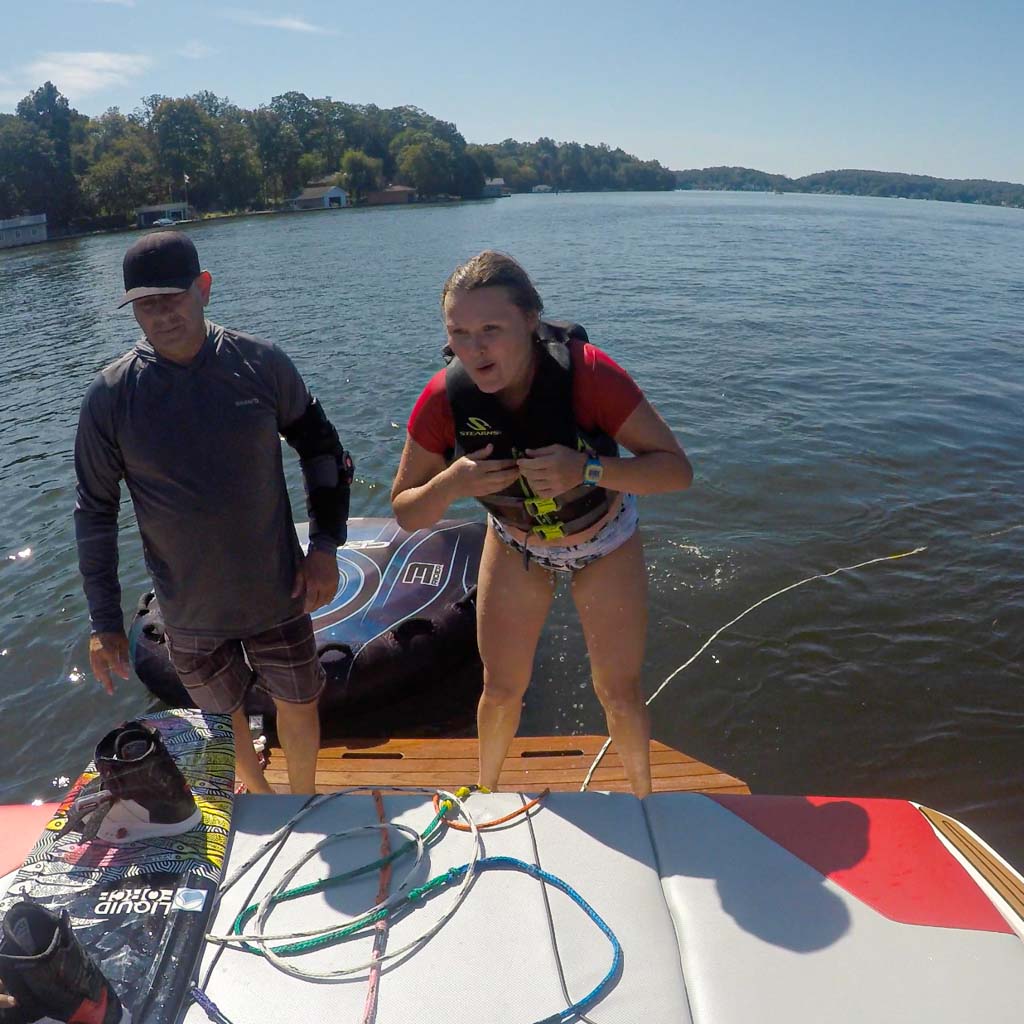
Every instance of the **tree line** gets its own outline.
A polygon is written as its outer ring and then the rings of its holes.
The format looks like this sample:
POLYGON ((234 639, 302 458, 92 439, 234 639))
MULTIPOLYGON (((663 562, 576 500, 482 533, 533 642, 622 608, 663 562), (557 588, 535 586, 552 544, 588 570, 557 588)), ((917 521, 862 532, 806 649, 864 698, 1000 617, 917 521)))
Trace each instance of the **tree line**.
POLYGON ((413 106, 382 108, 287 92, 254 109, 245 109, 206 90, 181 98, 150 94, 131 114, 112 108, 96 118, 78 113, 50 81, 20 100, 14 115, 0 114, 0 218, 45 211, 51 226, 85 228, 119 227, 132 222, 137 206, 187 199, 199 212, 271 209, 297 194, 310 181, 342 184, 357 200, 388 183, 411 185, 423 196, 480 197, 487 177, 503 177, 511 191, 528 191, 537 185, 576 190, 675 189, 675 175, 654 161, 641 161, 619 149, 540 139, 533 143, 468 144, 455 126, 413 106))
POLYGON ((912 198, 1024 208, 1024 185, 980 179, 949 179, 893 172, 848 169, 820 172, 795 179, 744 167, 712 167, 674 172, 677 188, 746 191, 773 191, 912 198))

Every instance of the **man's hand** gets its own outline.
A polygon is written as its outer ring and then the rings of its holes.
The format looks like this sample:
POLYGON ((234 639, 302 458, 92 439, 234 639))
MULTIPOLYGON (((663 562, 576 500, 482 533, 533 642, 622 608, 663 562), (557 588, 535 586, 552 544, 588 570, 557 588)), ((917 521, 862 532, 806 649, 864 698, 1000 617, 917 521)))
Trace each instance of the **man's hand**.
POLYGON ((487 458, 493 450, 493 444, 488 444, 482 449, 465 455, 454 462, 448 470, 453 490, 458 497, 480 497, 498 493, 513 483, 520 475, 514 459, 493 459, 487 458))
POLYGON ((339 574, 336 553, 314 549, 308 553, 298 567, 294 586, 291 595, 294 599, 304 595, 304 611, 309 613, 329 603, 336 596, 339 580, 339 574))
POLYGON ((102 685, 108 694, 114 694, 114 686, 111 673, 115 673, 126 681, 129 676, 128 640, 123 632, 103 632, 92 634, 89 641, 89 657, 93 674, 102 685))
POLYGON ((7 994, 2 982, 0 982, 0 1009, 13 1009, 17 1004, 14 998, 7 994))
POLYGON ((587 457, 586 453, 571 449, 563 445, 556 444, 537 449, 526 449, 527 458, 518 459, 518 467, 536 494, 544 498, 552 498, 569 490, 582 483, 583 471, 587 457))

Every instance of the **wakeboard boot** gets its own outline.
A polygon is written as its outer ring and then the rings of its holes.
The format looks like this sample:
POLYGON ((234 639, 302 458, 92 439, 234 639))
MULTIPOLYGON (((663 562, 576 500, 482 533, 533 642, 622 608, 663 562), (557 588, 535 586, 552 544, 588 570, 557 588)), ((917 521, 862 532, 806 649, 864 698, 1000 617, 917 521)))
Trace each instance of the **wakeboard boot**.
POLYGON ((100 778, 101 792, 91 799, 105 805, 98 806, 88 833, 103 841, 116 845, 122 845, 149 838, 180 834, 193 828, 202 818, 188 783, 165 746, 158 730, 138 721, 130 721, 108 733, 96 747, 95 762, 100 778))
POLYGON ((74 934, 66 909, 57 914, 40 904, 22 900, 8 910, 0 930, 0 978, 7 993, 17 1001, 14 1008, 0 1009, 0 1021, 4 1024, 28 1024, 35 1021, 54 1021, 72 1024, 130 1024, 131 1014, 123 1005, 114 989, 74 934))

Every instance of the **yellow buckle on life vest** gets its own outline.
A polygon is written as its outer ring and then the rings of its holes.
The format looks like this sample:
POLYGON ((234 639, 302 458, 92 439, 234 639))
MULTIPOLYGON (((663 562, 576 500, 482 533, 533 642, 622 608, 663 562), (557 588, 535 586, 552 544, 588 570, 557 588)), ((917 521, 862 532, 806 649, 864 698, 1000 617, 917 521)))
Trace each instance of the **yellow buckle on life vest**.
POLYGON ((539 498, 535 497, 525 500, 524 506, 528 514, 534 517, 538 517, 552 513, 559 510, 560 506, 557 500, 553 498, 539 498))
POLYGON ((559 523, 552 525, 539 525, 532 527, 531 533, 541 537, 546 540, 552 540, 559 539, 566 536, 563 524, 559 523))

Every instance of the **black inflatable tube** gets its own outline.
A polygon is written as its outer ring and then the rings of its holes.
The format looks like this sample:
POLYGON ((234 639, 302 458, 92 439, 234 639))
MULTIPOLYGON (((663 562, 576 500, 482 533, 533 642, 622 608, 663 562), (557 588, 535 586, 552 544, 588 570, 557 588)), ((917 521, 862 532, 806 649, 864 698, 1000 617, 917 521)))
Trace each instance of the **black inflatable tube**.
MULTIPOLYGON (((446 680, 479 668, 475 612, 476 578, 485 530, 483 522, 444 521, 430 529, 407 533, 389 519, 354 519, 349 522, 349 544, 338 550, 340 582, 336 601, 313 614, 320 660, 328 680, 320 702, 321 716, 328 720, 434 693, 443 698, 446 680)), ((170 662, 164 637, 164 624, 157 599, 149 591, 140 600, 129 631, 130 658, 137 676, 154 696, 174 708, 194 705, 170 662)), ((273 700, 254 675, 244 706, 248 713, 275 717, 273 700)))

